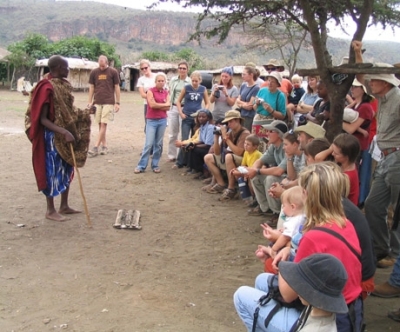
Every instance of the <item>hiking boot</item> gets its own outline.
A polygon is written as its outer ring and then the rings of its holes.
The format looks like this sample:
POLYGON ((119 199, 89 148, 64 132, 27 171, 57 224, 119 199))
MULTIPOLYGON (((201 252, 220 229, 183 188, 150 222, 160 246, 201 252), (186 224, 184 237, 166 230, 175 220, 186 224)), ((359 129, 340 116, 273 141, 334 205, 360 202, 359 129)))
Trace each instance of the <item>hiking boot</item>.
POLYGON ((396 287, 391 285, 387 282, 384 283, 379 285, 376 285, 374 290, 371 294, 375 296, 383 298, 387 298, 400 297, 400 287, 396 287))
POLYGON ((101 148, 100 155, 107 155, 108 151, 107 147, 102 146, 104 147, 101 148))
POLYGON ((395 264, 396 260, 396 259, 389 256, 383 258, 379 260, 378 259, 377 266, 379 268, 387 268, 391 267, 395 264))
POLYGON ((90 149, 88 152, 88 157, 91 157, 89 158, 97 156, 99 152, 98 151, 98 147, 93 147, 91 151, 90 149))
POLYGON ((400 322, 400 309, 399 309, 395 311, 392 311, 388 312, 388 317, 398 322, 400 322))

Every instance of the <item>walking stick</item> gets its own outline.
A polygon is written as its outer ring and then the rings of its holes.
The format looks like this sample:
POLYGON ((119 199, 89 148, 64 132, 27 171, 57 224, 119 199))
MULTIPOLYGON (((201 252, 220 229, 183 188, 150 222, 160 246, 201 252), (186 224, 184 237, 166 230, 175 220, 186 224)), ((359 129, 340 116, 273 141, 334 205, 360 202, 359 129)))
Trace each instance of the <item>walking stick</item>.
POLYGON ((92 226, 86 200, 83 190, 83 187, 80 175, 79 168, 77 167, 75 155, 72 143, 70 143, 70 147, 74 165, 74 169, 75 168, 77 172, 80 189, 81 194, 84 204, 85 213, 88 224, 88 225, 91 229, 92 226))

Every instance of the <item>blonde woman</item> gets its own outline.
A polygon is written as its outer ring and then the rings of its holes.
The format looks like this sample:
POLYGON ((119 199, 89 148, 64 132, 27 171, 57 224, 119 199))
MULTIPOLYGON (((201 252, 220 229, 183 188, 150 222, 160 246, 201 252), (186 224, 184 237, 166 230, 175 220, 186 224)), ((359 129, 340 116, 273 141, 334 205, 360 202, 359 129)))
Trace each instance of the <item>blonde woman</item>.
MULTIPOLYGON (((194 71, 190 76, 191 82, 190 84, 186 84, 181 91, 176 104, 181 120, 181 140, 187 140, 194 133, 193 129, 195 125, 195 118, 190 116, 203 108, 202 104, 204 100, 204 108, 209 110, 210 102, 207 90, 201 83, 202 79, 200 71, 194 71)), ((187 156, 185 156, 181 149, 179 152, 176 163, 173 167, 174 169, 183 167, 183 166, 188 164, 187 156)))
MULTIPOLYGON (((343 292, 347 305, 355 310, 355 327, 361 326, 363 313, 361 294, 362 267, 361 262, 361 251, 358 236, 352 223, 346 218, 342 202, 343 195, 348 193, 349 183, 339 166, 332 162, 324 162, 308 166, 299 174, 299 185, 303 188, 305 197, 305 207, 306 221, 302 230, 301 240, 295 235, 292 240, 292 245, 298 244, 298 248, 294 258, 295 263, 315 253, 329 253, 339 259, 344 265, 349 277, 343 292)), ((348 314, 341 314, 336 317, 338 331, 352 330, 351 326, 352 322, 348 314)), ((274 261, 275 268, 280 260, 288 260, 291 253, 290 248, 286 248, 279 252, 274 261)), ((286 301, 293 301, 297 296, 294 292, 285 298, 286 301)), ((357 327, 356 331, 361 331, 357 327)))
POLYGON ((165 74, 160 72, 155 75, 155 87, 151 88, 147 91, 147 111, 146 115, 147 125, 145 146, 144 147, 138 164, 134 171, 135 175, 144 172, 147 167, 151 150, 153 151, 153 157, 151 163, 151 167, 154 173, 160 173, 159 163, 161 155, 161 150, 164 133, 167 125, 167 112, 170 108, 170 99, 168 91, 165 88, 167 78, 165 74))
POLYGON ((146 124, 147 102, 147 90, 155 86, 155 75, 156 74, 151 71, 151 66, 150 61, 146 59, 142 59, 140 62, 140 71, 142 75, 138 80, 137 84, 138 90, 144 102, 144 115, 145 123, 144 132, 146 132, 146 124))

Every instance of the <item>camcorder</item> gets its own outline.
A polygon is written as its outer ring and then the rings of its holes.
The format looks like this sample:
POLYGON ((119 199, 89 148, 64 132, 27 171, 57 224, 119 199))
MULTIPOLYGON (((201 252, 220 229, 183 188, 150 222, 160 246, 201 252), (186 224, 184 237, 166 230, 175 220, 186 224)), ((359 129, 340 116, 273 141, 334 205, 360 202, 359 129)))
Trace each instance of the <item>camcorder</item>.
POLYGON ((215 98, 219 98, 221 93, 220 91, 224 89, 224 85, 219 85, 218 84, 217 89, 214 93, 215 98))

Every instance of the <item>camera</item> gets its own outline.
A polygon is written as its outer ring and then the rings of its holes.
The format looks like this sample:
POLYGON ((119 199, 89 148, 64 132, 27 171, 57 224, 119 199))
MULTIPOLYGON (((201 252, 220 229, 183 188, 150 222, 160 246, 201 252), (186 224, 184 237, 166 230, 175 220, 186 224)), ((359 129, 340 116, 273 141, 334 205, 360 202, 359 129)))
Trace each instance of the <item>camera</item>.
POLYGON ((195 144, 192 142, 189 143, 184 146, 183 147, 184 151, 188 152, 189 151, 193 148, 194 148, 195 144))
POLYGON ((224 89, 224 85, 218 85, 218 90, 223 90, 224 89))
POLYGON ((213 131, 213 135, 219 135, 223 134, 221 132, 221 127, 215 126, 213 131))
POLYGON ((255 100, 256 104, 261 104, 265 102, 264 99, 260 98, 257 97, 255 100))
POLYGON ((219 89, 214 92, 214 96, 215 98, 219 98, 220 97, 220 93, 219 89))
POLYGON ((298 120, 298 126, 306 125, 307 123, 307 118, 303 115, 301 115, 298 120))

